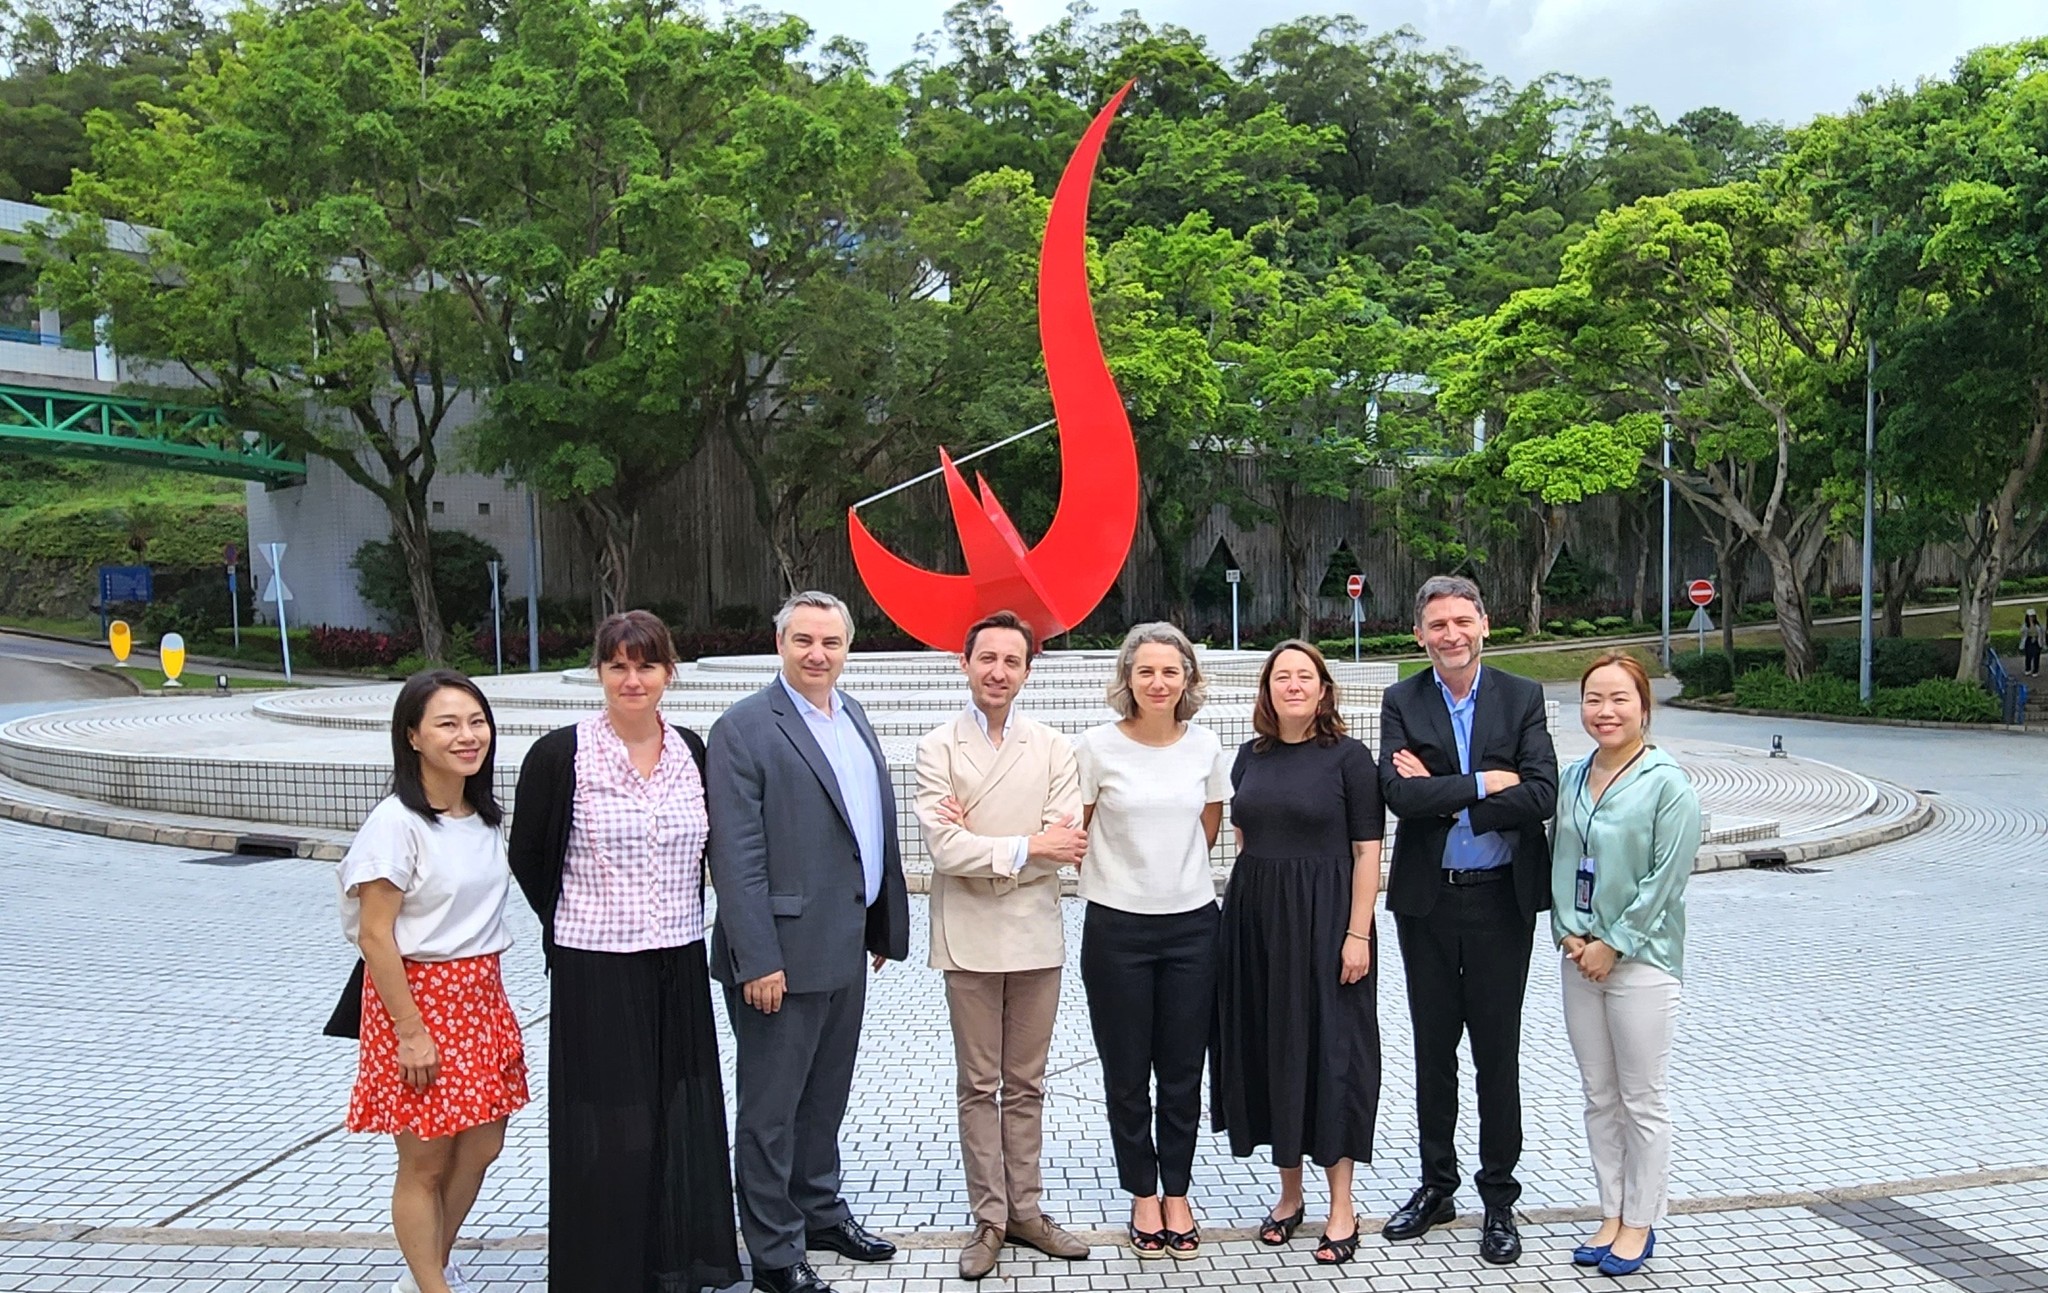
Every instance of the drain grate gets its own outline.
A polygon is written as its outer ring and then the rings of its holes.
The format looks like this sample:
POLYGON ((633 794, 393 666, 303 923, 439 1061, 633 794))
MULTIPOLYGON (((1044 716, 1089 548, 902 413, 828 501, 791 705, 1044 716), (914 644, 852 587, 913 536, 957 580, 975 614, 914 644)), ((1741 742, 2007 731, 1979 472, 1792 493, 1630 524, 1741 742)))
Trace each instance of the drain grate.
POLYGON ((182 860, 187 864, 220 867, 237 867, 281 860, 275 856, 248 854, 218 854, 182 860))

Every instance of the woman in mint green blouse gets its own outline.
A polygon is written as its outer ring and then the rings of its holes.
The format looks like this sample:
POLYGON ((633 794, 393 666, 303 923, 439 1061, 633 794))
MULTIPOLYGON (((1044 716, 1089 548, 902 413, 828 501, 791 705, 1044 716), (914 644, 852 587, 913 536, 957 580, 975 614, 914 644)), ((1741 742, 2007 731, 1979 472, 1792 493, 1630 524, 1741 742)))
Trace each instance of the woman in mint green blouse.
POLYGON ((1552 932, 1562 954, 1563 1005, 1567 1031, 1583 1076, 1586 1125, 1604 1220, 1597 1234, 1574 1251, 1574 1262, 1615 1276, 1639 1270, 1655 1249, 1654 1225, 1664 1216, 1672 1138, 1665 1081, 1679 1006, 1685 928, 1684 892, 1702 832, 1698 797, 1675 759, 1646 743, 1652 703, 1649 679, 1639 661, 1612 652, 1597 659, 1581 679, 1581 720, 1597 749, 1560 773, 1552 874, 1552 932))

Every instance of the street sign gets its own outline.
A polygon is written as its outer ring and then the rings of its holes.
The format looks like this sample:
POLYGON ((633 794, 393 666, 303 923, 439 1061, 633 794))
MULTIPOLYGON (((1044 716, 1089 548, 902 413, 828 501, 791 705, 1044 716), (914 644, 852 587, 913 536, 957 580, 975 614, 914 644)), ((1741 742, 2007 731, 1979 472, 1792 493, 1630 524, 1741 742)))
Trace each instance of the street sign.
POLYGON ((239 553, 238 546, 231 542, 225 545, 223 553, 223 561, 225 565, 231 568, 237 564, 239 553))
POLYGON ((1361 598, 1364 590, 1364 580, 1362 574, 1353 574, 1347 577, 1347 593, 1350 598, 1356 600, 1361 598))
POLYGON ((108 627, 108 645, 118 664, 125 663, 130 653, 132 645, 131 627, 124 620, 112 620, 108 627))
MULTIPOLYGON (((1687 627, 1688 631, 1696 632, 1698 639, 1698 654, 1704 655, 1706 633, 1714 629, 1714 624, 1702 603, 1695 611, 1687 627)), ((1703 581, 1694 581, 1693 589, 1707 582, 1703 581)), ((1711 585, 1707 586, 1711 593, 1711 585)))
POLYGON ((1233 568, 1225 571, 1226 583, 1234 585, 1241 582, 1241 570, 1233 568))
POLYGON ((1239 568, 1230 568, 1225 571, 1226 582, 1230 589, 1232 613, 1232 651, 1240 649, 1239 621, 1241 572, 1239 568))
POLYGON ((170 689, 183 686, 179 679, 186 660, 186 648, 182 636, 174 631, 164 635, 160 642, 159 653, 160 666, 166 677, 165 686, 170 689))
POLYGON ((131 566, 102 566, 98 568, 101 602, 103 607, 117 603, 147 603, 153 601, 153 580, 150 567, 143 565, 131 566))
POLYGON ((262 545, 271 569, 270 587, 262 591, 262 599, 274 602, 280 638, 284 676, 288 683, 292 680, 292 668, 285 603, 293 597, 282 576, 281 563, 287 544, 280 542, 273 542, 262 545))
POLYGON ((1715 601, 1716 591, 1713 582, 1707 579, 1694 579, 1687 585, 1687 596, 1691 603, 1698 607, 1704 607, 1715 601))

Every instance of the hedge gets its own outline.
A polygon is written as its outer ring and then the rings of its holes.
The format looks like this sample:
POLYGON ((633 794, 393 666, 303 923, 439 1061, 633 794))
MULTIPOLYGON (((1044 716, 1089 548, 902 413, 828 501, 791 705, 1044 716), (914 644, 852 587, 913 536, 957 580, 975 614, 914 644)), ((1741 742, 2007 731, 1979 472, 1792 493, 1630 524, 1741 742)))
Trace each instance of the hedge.
POLYGON ((1732 657, 1719 651, 1704 653, 1674 651, 1669 670, 1682 684, 1681 696, 1687 698, 1725 694, 1734 689, 1736 678, 1757 670, 1781 670, 1783 651, 1777 648, 1737 647, 1732 657))
POLYGON ((0 520, 0 547, 17 556, 61 559, 93 564, 146 564, 167 569, 191 569, 220 566, 225 545, 246 543, 247 524, 241 502, 231 496, 200 500, 125 500, 92 499, 5 510, 11 514, 0 520))
POLYGON ((1745 673, 1733 684, 1736 703, 1742 707, 1798 714, 1853 716, 1866 715, 1895 720, 1974 723, 1994 723, 2001 717, 1997 700, 1979 687, 1950 678, 1928 678, 1903 688, 1874 689, 1869 705, 1861 703, 1856 683, 1825 673, 1803 682, 1793 682, 1780 671, 1765 669, 1745 673))

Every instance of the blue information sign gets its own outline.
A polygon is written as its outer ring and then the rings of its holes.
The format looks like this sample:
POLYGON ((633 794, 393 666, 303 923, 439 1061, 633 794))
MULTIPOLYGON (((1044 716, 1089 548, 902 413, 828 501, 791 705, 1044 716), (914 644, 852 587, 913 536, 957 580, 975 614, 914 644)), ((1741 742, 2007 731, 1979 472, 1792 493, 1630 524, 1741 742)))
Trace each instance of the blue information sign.
POLYGON ((153 583, 151 569, 147 566, 101 566, 98 571, 100 599, 102 606, 118 603, 147 603, 153 601, 153 583))

